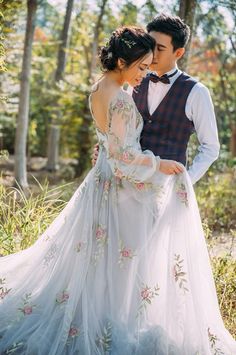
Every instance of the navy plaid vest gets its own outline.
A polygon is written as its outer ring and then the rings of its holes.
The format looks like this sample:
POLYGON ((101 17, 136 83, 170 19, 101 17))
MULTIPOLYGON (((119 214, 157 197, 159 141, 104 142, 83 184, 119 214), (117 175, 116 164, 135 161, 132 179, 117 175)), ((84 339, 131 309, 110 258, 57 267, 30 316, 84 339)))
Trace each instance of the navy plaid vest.
POLYGON ((183 72, 175 81, 166 95, 152 115, 150 115, 148 108, 148 103, 147 99, 149 83, 150 82, 148 78, 144 79, 139 87, 135 88, 133 92, 133 98, 139 111, 143 117, 144 125, 140 142, 143 150, 149 149, 157 156, 159 156, 163 159, 169 159, 178 161, 185 165, 186 165, 186 157, 187 145, 191 135, 194 131, 193 122, 189 120, 185 113, 186 101, 191 90, 197 81, 183 72))

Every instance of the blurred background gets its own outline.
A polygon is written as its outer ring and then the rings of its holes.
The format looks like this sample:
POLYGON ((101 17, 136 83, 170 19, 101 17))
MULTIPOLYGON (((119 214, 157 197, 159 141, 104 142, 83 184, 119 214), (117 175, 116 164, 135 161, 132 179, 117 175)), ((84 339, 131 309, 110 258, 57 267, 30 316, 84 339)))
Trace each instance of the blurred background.
MULTIPOLYGON (((117 26, 136 24, 144 27, 155 16, 162 12, 180 16, 191 27, 192 35, 185 57, 179 64, 180 68, 198 79, 210 89, 215 109, 221 146, 220 156, 195 188, 211 256, 221 308, 226 324, 232 333, 236 334, 236 145, 236 0, 213 0, 209 1, 197 0, 147 0, 0 0, 0 201, 0 253, 7 254, 29 246, 60 211, 91 166, 91 153, 96 140, 92 119, 88 107, 88 97, 92 83, 101 75, 97 58, 98 48, 105 44, 111 33, 117 26)), ((197 138, 193 134, 189 148, 189 165, 198 147, 197 138)))

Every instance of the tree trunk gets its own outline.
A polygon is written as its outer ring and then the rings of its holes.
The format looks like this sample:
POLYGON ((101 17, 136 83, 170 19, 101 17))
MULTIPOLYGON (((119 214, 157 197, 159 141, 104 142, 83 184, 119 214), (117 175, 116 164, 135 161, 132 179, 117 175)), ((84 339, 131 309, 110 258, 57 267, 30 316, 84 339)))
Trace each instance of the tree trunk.
MULTIPOLYGON (((79 176, 87 169, 90 162, 88 159, 88 152, 91 147, 91 137, 90 133, 91 121, 91 117, 89 109, 87 102, 87 95, 84 104, 83 117, 83 121, 78 133, 79 145, 79 156, 80 156, 76 170, 76 175, 79 176)), ((88 74, 86 84, 87 82, 88 87, 92 81, 93 82, 97 64, 97 53, 98 49, 99 37, 102 27, 102 20, 105 13, 105 8, 108 0, 101 0, 99 7, 99 12, 95 26, 93 39, 91 51, 91 60, 89 54, 84 45, 85 50, 85 54, 88 67, 88 74)))
POLYGON ((192 36, 193 31, 194 27, 194 20, 197 3, 197 0, 180 0, 179 11, 179 17, 189 26, 191 31, 189 40, 187 45, 185 49, 186 50, 184 56, 179 60, 178 65, 179 66, 181 70, 187 71, 190 52, 192 36))
POLYGON ((59 147, 60 133, 60 129, 58 125, 53 125, 53 123, 50 127, 49 137, 49 141, 50 145, 48 145, 49 150, 48 150, 47 154, 48 160, 47 165, 47 169, 50 171, 54 171, 58 169, 59 168, 58 164, 59 156, 59 147))
POLYGON ((57 68, 55 74, 55 82, 62 80, 65 68, 66 60, 66 50, 68 46, 69 38, 69 32, 71 20, 72 12, 73 8, 74 0, 68 0, 67 5, 63 28, 61 33, 59 50, 58 51, 57 64, 57 68))
POLYGON ((15 142, 15 178, 18 184, 23 188, 28 188, 26 162, 26 149, 28 128, 29 114, 29 105, 30 83, 31 60, 32 54, 32 48, 34 33, 36 17, 37 4, 37 0, 27 0, 27 20, 25 36, 22 69, 20 81, 20 91, 19 104, 17 124, 15 142))
MULTIPOLYGON (((69 32, 74 1, 75 0, 68 0, 67 5, 63 28, 61 34, 57 60, 57 68, 55 74, 55 85, 59 81, 63 79, 65 69, 66 61, 66 50, 68 46, 69 38, 69 32)), ((57 120, 53 119, 51 124, 49 128, 49 132, 47 152, 47 170, 52 171, 56 171, 59 166, 59 152, 60 130, 60 122, 59 108, 56 114, 57 120)), ((55 107, 58 107, 58 102, 54 102, 55 107)))
POLYGON ((108 1, 109 0, 102 0, 100 8, 100 12, 98 16, 94 31, 94 35, 92 47, 91 64, 90 66, 89 79, 93 80, 93 78, 95 71, 97 63, 96 59, 97 55, 98 46, 99 36, 102 25, 102 19, 104 15, 105 11, 105 7, 108 1))

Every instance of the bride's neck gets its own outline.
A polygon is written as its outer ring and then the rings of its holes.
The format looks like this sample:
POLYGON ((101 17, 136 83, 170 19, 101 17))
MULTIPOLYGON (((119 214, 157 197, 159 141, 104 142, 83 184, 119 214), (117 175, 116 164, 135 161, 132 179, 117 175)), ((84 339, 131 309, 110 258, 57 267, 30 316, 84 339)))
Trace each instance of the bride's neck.
POLYGON ((110 71, 104 74, 104 75, 107 81, 109 81, 111 84, 116 85, 120 87, 123 86, 124 82, 124 78, 123 80, 122 75, 120 72, 116 71, 110 71))

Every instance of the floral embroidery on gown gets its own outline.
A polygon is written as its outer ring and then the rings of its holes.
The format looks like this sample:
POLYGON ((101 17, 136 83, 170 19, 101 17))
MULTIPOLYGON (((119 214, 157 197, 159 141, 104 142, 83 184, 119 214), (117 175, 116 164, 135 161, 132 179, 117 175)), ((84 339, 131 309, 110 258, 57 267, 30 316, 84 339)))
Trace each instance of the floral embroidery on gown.
POLYGON ((109 106, 109 129, 105 135, 97 129, 100 148, 97 163, 74 194, 64 209, 33 246, 18 253, 0 258, 0 354, 49 355, 100 355, 104 354, 119 355, 236 355, 236 343, 225 328, 220 315, 210 264, 194 192, 187 171, 180 175, 167 176, 158 172, 159 158, 149 151, 141 151, 139 140, 143 123, 131 97, 121 89, 109 106))

